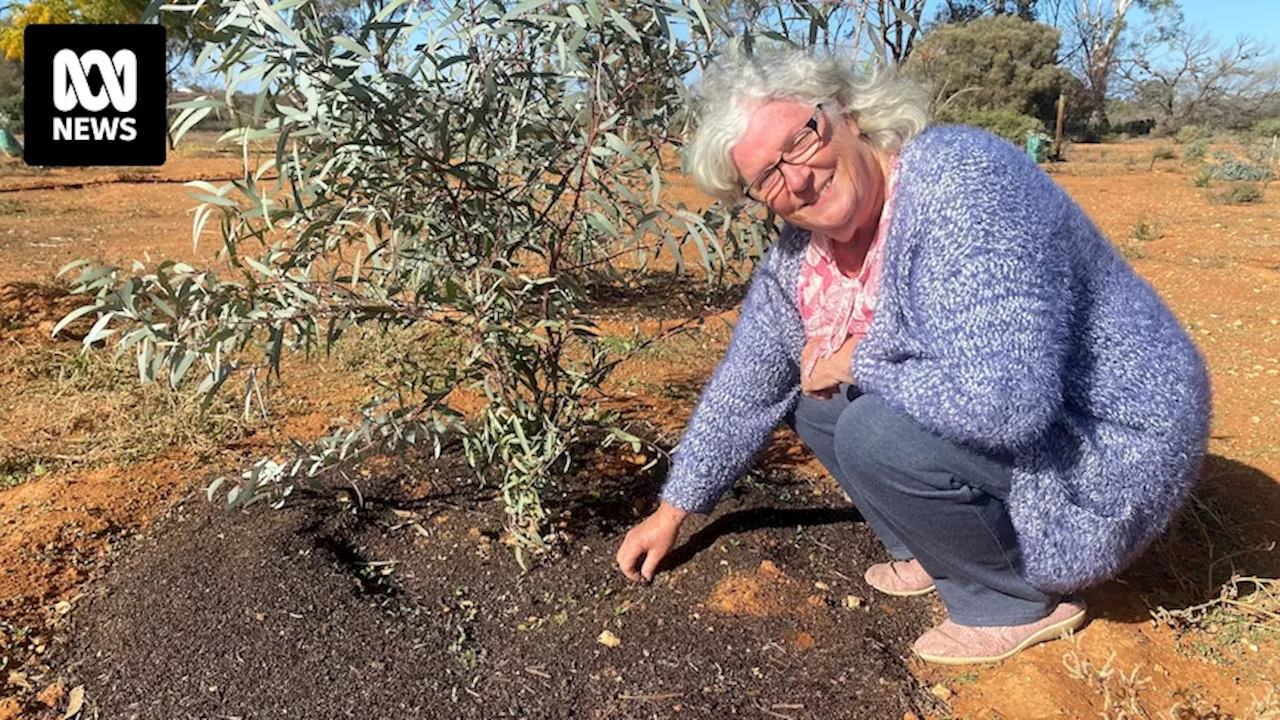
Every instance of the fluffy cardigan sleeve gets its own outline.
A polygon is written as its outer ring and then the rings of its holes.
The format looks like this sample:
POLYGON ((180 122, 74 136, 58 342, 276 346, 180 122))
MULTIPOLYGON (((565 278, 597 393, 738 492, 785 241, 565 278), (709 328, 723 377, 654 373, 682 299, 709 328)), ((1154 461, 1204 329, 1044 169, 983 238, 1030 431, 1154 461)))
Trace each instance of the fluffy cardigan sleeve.
POLYGON ((783 330, 791 320, 784 315, 796 302, 787 296, 780 278, 778 244, 773 245, 755 271, 727 351, 702 393, 675 453, 661 499, 690 512, 710 513, 723 493, 754 465, 756 458, 769 439, 776 425, 795 407, 800 392, 798 358, 794 357, 783 330))
POLYGON ((1053 238, 1063 212, 1061 192, 1028 159, 1009 144, 990 136, 960 133, 927 163, 918 163, 929 176, 902 188, 899 198, 897 260, 885 282, 895 284, 900 305, 878 308, 908 333, 873 333, 856 349, 852 366, 855 381, 944 437, 980 447, 1010 451, 1035 440, 1062 407, 1062 367, 1068 351, 1072 272, 1065 248, 1053 238))

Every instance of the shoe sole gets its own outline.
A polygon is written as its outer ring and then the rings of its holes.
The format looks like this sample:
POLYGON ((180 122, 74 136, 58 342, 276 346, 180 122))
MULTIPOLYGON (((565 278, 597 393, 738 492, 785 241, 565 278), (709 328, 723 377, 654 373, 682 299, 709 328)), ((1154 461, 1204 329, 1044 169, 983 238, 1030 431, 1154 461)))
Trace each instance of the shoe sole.
POLYGON ((1040 643, 1056 639, 1065 632, 1075 630, 1083 626, 1087 618, 1087 607, 1076 614, 1059 622, 1041 629, 1030 636, 1010 651, 997 656, 985 657, 968 657, 958 658, 928 655, 912 650, 925 662, 944 665, 960 665, 994 663, 1002 661, 1028 648, 1040 643))
POLYGON ((936 587, 931 585, 923 589, 911 591, 891 591, 869 583, 872 588, 884 594, 896 597, 915 597, 929 594, 935 591, 936 587))

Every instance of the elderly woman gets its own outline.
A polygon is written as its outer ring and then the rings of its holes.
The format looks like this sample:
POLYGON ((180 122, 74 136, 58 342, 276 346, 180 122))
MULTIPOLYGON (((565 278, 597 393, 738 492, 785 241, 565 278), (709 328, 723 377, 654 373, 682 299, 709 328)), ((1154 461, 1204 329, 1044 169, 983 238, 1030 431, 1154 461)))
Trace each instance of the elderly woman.
POLYGON ((1196 347, 1151 287, 1135 274, 1078 206, 1021 152, 1003 140, 976 129, 927 125, 926 96, 889 73, 863 78, 845 61, 794 51, 774 51, 752 58, 731 52, 702 81, 700 124, 690 145, 693 174, 701 188, 727 203, 745 196, 774 210, 787 224, 756 270, 726 354, 702 393, 673 462, 659 509, 627 534, 616 559, 629 579, 651 579, 688 513, 709 513, 725 490, 747 471, 779 422, 788 422, 845 491, 893 557, 864 571, 868 585, 894 596, 940 593, 949 618, 917 639, 913 650, 926 661, 953 664, 996 661, 1084 624, 1085 605, 1067 593, 1114 576, 1160 533, 1194 484, 1207 442, 1211 399, 1206 369, 1196 347))

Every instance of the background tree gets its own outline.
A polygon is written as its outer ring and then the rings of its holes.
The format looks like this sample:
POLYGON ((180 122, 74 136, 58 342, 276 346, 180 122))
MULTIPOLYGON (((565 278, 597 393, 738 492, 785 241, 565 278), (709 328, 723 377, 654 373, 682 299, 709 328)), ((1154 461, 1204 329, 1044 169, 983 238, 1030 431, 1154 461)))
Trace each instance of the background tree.
MULTIPOLYGON (((30 24, 118 24, 139 22, 148 5, 148 0, 32 0, 28 2, 13 3, 8 6, 6 22, 0 26, 0 57, 10 60, 21 60, 24 56, 24 28, 30 24)), ((168 77, 172 86, 177 73, 203 47, 202 31, 208 28, 200 22, 207 19, 207 10, 192 6, 186 13, 165 13, 161 19, 167 34, 168 77)))
MULTIPOLYGON (((22 132, 23 102, 23 72, 21 60, 8 59, 0 52, 0 117, 8 117, 8 127, 15 132, 22 132)), ((5 124, 0 120, 0 126, 5 124)), ((0 22, 1 29, 4 23, 0 22)))
POLYGON ((1012 15, 1027 21, 1037 20, 1037 10, 1038 0, 944 0, 944 5, 938 9, 933 21, 934 25, 940 25, 962 23, 989 15, 1012 15))
POLYGON ((1049 127, 1055 122, 1057 98, 1080 84, 1069 71, 1058 64, 1059 31, 1047 25, 1023 20, 1014 14, 979 17, 964 23, 938 26, 931 29, 917 48, 906 68, 910 75, 929 84, 935 95, 934 112, 945 119, 973 109, 1006 110, 1036 118, 1049 127))
POLYGON ((1065 23, 1068 30, 1066 37, 1068 48, 1065 59, 1074 65, 1085 86, 1088 108, 1087 129, 1095 135, 1105 132, 1108 125, 1106 106, 1110 82, 1120 61, 1119 53, 1124 46, 1131 12, 1140 9, 1155 13, 1177 8, 1177 0, 1057 0, 1049 10, 1057 22, 1065 23))
POLYGON ((1206 31, 1190 29, 1179 15, 1168 25, 1154 23, 1133 42, 1119 64, 1120 77, 1129 87, 1129 97, 1155 120, 1158 132, 1173 132, 1183 125, 1192 124, 1220 127, 1244 127, 1250 125, 1264 109, 1274 104, 1280 91, 1272 48, 1265 43, 1246 36, 1237 37, 1232 43, 1223 44, 1206 31))

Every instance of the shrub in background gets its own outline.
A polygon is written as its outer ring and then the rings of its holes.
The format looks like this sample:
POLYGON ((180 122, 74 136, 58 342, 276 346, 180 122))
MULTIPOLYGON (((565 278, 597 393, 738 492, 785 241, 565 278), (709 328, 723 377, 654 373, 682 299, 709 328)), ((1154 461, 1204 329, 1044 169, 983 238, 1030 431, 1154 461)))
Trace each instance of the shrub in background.
POLYGON ((967 109, 957 111, 945 110, 939 114, 936 120, 945 123, 965 124, 984 129, 1021 147, 1025 145, 1029 133, 1045 131, 1043 123, 1036 118, 1021 114, 1013 110, 967 109))
POLYGON ((1178 144, 1186 144, 1207 139, 1208 134, 1205 130, 1198 126, 1193 124, 1187 124, 1178 129, 1174 136, 1174 142, 1178 144))
POLYGON ((1266 139, 1280 137, 1280 118, 1263 119, 1255 122, 1251 129, 1253 135, 1266 139))
POLYGON ((1266 182, 1274 179, 1274 174, 1269 168, 1232 158, 1224 161, 1213 168, 1213 177, 1220 180, 1229 181, 1258 182, 1266 182))
POLYGON ((1202 138, 1194 141, 1187 145, 1184 149, 1183 156, 1185 160, 1192 162, 1202 162, 1209 148, 1210 139, 1202 138))
POLYGON ((1262 188, 1255 184, 1239 184, 1219 193, 1212 194, 1209 198, 1210 202, 1217 204, 1237 205, 1258 204, 1264 201, 1262 188))

